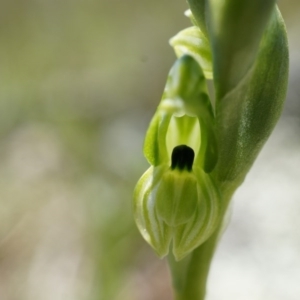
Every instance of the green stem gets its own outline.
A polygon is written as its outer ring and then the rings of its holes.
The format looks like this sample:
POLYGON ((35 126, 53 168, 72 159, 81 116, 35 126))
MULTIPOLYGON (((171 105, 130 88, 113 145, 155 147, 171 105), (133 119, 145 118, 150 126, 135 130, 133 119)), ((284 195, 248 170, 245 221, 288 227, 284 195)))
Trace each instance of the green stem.
MULTIPOLYGON (((176 300, 204 300, 206 292, 206 285, 209 271, 214 252, 220 236, 220 232, 223 227, 221 222, 220 226, 208 240, 193 251, 189 256, 178 262, 174 258, 172 254, 169 255, 169 264, 172 275, 175 297, 176 300)), ((225 213, 233 192, 227 192, 225 197, 223 197, 223 220, 225 213)))

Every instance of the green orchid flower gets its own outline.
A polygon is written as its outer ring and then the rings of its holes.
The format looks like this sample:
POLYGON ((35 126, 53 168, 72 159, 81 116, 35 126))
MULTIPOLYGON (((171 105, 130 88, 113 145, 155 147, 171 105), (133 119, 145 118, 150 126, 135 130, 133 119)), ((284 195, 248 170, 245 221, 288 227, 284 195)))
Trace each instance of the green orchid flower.
POLYGON ((217 149, 214 130, 214 113, 206 89, 205 78, 199 65, 193 57, 187 55, 180 57, 171 70, 163 96, 147 132, 144 149, 144 153, 151 166, 138 182, 134 194, 134 208, 135 220, 142 235, 148 243, 152 246, 159 256, 163 257, 168 254, 171 242, 173 243, 173 254, 178 261, 209 238, 219 224, 220 198, 218 190, 209 173, 214 169, 217 161, 217 149))

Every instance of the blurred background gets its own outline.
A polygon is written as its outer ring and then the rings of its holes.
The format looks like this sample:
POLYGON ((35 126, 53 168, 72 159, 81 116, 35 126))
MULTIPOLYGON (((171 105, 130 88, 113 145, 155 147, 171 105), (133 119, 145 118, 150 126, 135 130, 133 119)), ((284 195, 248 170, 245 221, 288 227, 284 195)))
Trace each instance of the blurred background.
MULTIPOLYGON (((159 260, 140 236, 134 224, 131 209, 132 193, 135 183, 148 166, 142 154, 143 137, 151 117, 161 96, 168 71, 176 58, 167 40, 190 23, 182 14, 188 8, 184 0, 154 0, 150 1, 122 0, 0 0, 0 235, 0 300, 172 300, 172 294, 166 261, 159 260)), ((243 185, 234 196, 231 222, 219 245, 211 270, 208 287, 208 300, 266 300, 295 300, 300 298, 300 100, 300 3, 296 0, 281 0, 279 4, 286 22, 289 34, 291 67, 288 98, 282 118, 243 185)))

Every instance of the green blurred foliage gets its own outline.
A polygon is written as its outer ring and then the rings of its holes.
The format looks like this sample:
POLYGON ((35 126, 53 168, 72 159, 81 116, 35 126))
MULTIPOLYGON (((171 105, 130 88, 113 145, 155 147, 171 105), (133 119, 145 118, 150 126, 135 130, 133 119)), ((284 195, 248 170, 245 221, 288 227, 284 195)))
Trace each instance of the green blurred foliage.
POLYGON ((171 299, 171 289, 165 264, 157 259, 139 235, 134 225, 131 209, 132 191, 135 183, 147 164, 142 154, 143 137, 152 114, 161 96, 168 71, 176 57, 167 40, 190 23, 182 14, 187 7, 184 1, 84 0, 1 0, 0 23, 0 179, 1 218, 0 235, 0 300, 7 300, 67 300, 110 300, 171 299))
MULTIPOLYGON (((150 260, 156 260, 140 238, 134 225, 131 210, 132 189, 137 178, 146 164, 142 155, 143 130, 147 125, 153 105, 160 96, 168 69, 175 57, 167 42, 169 37, 188 22, 181 16, 186 4, 179 2, 172 7, 167 16, 168 1, 152 1, 148 3, 133 1, 29 1, 1 1, 0 24, 0 82, 0 126, 1 148, 0 194, 2 201, 1 220, 0 277, 6 277, 0 287, 0 299, 141 299, 138 284, 146 279, 139 278, 141 262, 146 256, 150 260), (56 281, 60 282, 60 289, 55 285, 56 281)), ((162 265, 155 263, 151 266, 144 262, 144 268, 157 270, 162 265)))

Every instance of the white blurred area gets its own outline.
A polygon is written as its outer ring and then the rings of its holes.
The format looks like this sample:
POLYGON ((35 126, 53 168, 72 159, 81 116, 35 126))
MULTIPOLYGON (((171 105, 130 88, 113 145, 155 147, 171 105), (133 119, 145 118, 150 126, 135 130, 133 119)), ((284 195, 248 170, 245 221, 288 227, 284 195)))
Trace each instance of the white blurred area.
MULTIPOLYGON (((191 24, 182 14, 187 7, 185 1, 89 0, 43 1, 29 0, 3 1, 0 16, 0 164, 0 300, 172 300, 172 294, 166 262, 159 260, 140 236, 134 224, 131 209, 132 193, 135 183, 148 166, 141 151, 146 129, 162 93, 168 71, 176 57, 167 42, 170 37, 191 24)), ((300 6, 297 0, 281 0, 280 5, 289 31, 291 63, 288 98, 282 118, 241 187, 234 196, 231 221, 217 249, 209 279, 207 300, 300 300, 300 43, 299 39, 300 19, 300 6)))
POLYGON ((268 299, 278 300, 282 299, 297 300, 300 296, 300 254, 300 146, 299 130, 293 118, 287 118, 279 123, 272 136, 258 158, 244 183, 236 193, 233 200, 231 221, 219 245, 212 266, 208 289, 208 300, 227 299, 259 300, 268 299))

